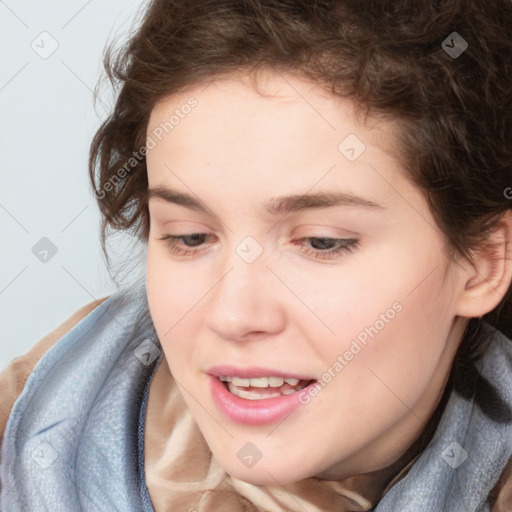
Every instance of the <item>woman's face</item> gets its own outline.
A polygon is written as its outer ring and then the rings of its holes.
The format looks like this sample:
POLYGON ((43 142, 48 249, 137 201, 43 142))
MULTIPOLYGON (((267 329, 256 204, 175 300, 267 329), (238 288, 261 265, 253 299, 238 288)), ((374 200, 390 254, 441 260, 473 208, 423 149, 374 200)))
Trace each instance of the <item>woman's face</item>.
POLYGON ((246 78, 219 80, 167 99, 153 110, 148 128, 148 164, 150 225, 147 265, 147 290, 151 314, 171 371, 194 418, 219 464, 234 477, 256 484, 285 484, 311 476, 336 480, 385 467, 397 459, 420 435, 440 398, 466 320, 457 316, 457 295, 464 286, 459 268, 446 257, 444 243, 421 193, 403 177, 399 163, 391 156, 393 125, 370 120, 364 127, 355 120, 351 102, 331 97, 319 87, 294 77, 267 73, 264 91, 277 96, 261 97, 246 78), (305 382, 282 381, 293 376, 317 382, 295 392, 305 382), (230 385, 234 395, 218 377, 236 377, 230 385))

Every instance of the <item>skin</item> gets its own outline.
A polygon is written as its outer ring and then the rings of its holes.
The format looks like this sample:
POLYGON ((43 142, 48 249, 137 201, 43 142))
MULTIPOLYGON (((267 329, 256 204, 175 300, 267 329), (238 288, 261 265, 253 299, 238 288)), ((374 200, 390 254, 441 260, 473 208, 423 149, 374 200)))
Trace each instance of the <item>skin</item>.
MULTIPOLYGON (((246 75, 220 79, 167 98, 153 109, 148 127, 148 135, 193 96, 199 104, 147 153, 149 188, 166 187, 198 197, 209 210, 206 214, 156 198, 149 199, 150 229, 147 250, 147 289, 150 311, 168 363, 192 415, 219 464, 234 477, 255 484, 286 484, 311 476, 339 480, 382 468, 397 460, 419 436, 438 403, 469 317, 482 315, 496 306, 511 280, 510 266, 485 254, 474 264, 448 259, 445 244, 421 192, 408 181, 399 162, 393 156, 395 126, 389 121, 370 119, 364 125, 349 100, 335 98, 315 85, 293 76, 267 72, 259 83, 270 97, 256 93, 246 75), (278 424, 256 426, 236 424, 222 415, 209 393, 207 369, 216 364, 271 367, 320 379, 329 368, 334 376, 317 395, 278 424), (321 191, 348 191, 383 205, 383 209, 346 206, 313 209, 274 216, 264 211, 262 203, 274 196, 321 191), (338 372, 331 371, 337 358, 349 350, 352 341, 397 303, 402 309, 338 372), (359 239, 357 248, 328 259, 305 251, 321 247, 306 237, 359 239), (349 161, 337 147, 348 134, 356 134, 367 148, 354 162, 349 161), (188 256, 174 254, 162 236, 207 233, 198 247, 187 237, 174 245, 198 253, 188 256), (263 251, 251 264, 242 259, 235 249, 246 236, 252 236, 263 251), (250 469, 238 459, 237 452, 250 441, 263 455, 250 469)), ((502 241, 511 238, 509 219, 499 233, 502 241)))

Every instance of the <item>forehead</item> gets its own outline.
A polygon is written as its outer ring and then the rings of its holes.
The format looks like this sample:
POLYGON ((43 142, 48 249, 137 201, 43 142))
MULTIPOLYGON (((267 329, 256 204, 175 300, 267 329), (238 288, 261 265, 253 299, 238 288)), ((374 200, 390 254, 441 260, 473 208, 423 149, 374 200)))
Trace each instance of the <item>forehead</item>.
POLYGON ((193 189, 203 189, 205 183, 221 185, 226 194, 265 187, 267 197, 295 193, 302 193, 314 187, 324 190, 336 189, 378 198, 380 203, 396 200, 396 191, 405 186, 400 163, 394 155, 395 143, 395 126, 392 121, 368 117, 365 123, 352 101, 331 95, 319 86, 293 76, 273 74, 260 76, 257 92, 248 76, 218 79, 168 97, 153 108, 146 135, 158 140, 147 156, 150 185, 170 185, 185 192, 181 177, 186 176, 186 184, 193 189))
MULTIPOLYGON (((377 145, 384 151, 392 154, 396 143, 394 136, 398 127, 398 121, 382 115, 372 117, 356 106, 353 101, 333 95, 317 84, 291 74, 260 70, 253 81, 253 75, 241 73, 213 79, 209 82, 191 87, 184 91, 167 96, 153 107, 148 125, 148 135, 168 122, 175 112, 171 130, 166 130, 165 135, 172 131, 175 136, 186 126, 197 131, 222 131, 224 138, 230 129, 235 128, 238 142, 246 134, 251 134, 253 144, 276 133, 296 135, 304 135, 304 130, 309 131, 311 142, 315 141, 314 133, 330 133, 332 141, 336 145, 350 130, 370 144, 377 145), (192 110, 188 106, 193 100, 196 104, 192 110)), ((296 142, 298 137, 293 137, 289 143, 296 142)))

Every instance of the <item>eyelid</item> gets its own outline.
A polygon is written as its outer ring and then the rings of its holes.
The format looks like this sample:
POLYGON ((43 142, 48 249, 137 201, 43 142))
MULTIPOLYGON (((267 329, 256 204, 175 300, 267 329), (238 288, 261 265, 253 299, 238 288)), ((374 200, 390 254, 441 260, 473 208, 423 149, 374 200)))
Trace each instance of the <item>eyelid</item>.
MULTIPOLYGON (((299 246, 299 250, 305 254, 313 257, 315 261, 326 260, 338 260, 360 248, 360 238, 348 238, 324 236, 308 236, 306 237, 296 237, 291 241, 292 245, 299 246), (342 243, 337 248, 324 250, 307 247, 303 242, 308 240, 333 240, 338 244, 342 243)), ((202 253, 208 250, 200 248, 209 245, 202 243, 197 246, 193 246, 179 247, 175 242, 182 238, 189 237, 196 235, 207 238, 213 236, 208 233, 194 232, 195 233, 165 234, 157 239, 163 241, 167 244, 169 252, 177 256, 194 257, 196 253, 202 253)))
POLYGON ((293 231, 293 237, 330 238, 341 238, 345 239, 356 238, 360 238, 362 234, 351 230, 333 227, 334 226, 319 224, 301 224, 297 229, 293 231), (303 228, 307 229, 306 233, 302 233, 303 228), (310 233, 312 229, 314 232, 310 233))
POLYGON ((155 218, 153 219, 156 230, 163 234, 170 231, 175 232, 186 234, 188 235, 194 233, 202 233, 209 234, 216 230, 211 229, 204 224, 200 222, 187 221, 183 220, 179 220, 161 219, 155 218))

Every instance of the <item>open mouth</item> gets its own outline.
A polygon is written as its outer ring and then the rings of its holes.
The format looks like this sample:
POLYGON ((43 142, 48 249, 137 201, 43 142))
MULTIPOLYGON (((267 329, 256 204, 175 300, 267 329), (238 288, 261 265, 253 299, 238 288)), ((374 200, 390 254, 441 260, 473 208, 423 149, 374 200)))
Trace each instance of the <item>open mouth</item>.
POLYGON ((238 397, 250 400, 261 400, 289 395, 299 391, 316 381, 314 380, 284 379, 280 377, 276 377, 249 379, 243 379, 235 377, 230 377, 220 376, 219 379, 222 383, 227 391, 238 397))
POLYGON ((318 380, 312 379, 305 380, 297 378, 265 377, 252 378, 228 377, 219 374, 210 376, 210 391, 214 402, 225 417, 232 421, 240 424, 261 425, 276 423, 282 421, 294 411, 305 404, 300 398, 302 393, 308 393, 308 389, 315 385, 318 380))

